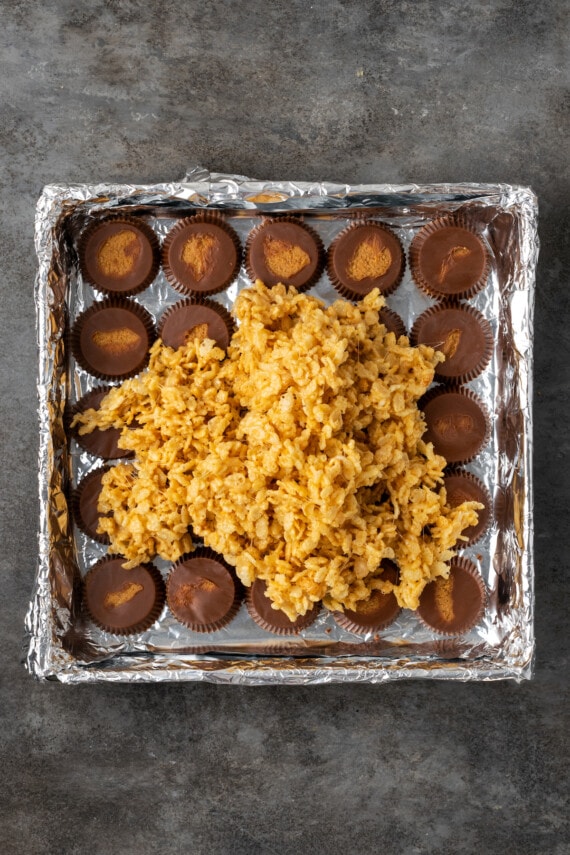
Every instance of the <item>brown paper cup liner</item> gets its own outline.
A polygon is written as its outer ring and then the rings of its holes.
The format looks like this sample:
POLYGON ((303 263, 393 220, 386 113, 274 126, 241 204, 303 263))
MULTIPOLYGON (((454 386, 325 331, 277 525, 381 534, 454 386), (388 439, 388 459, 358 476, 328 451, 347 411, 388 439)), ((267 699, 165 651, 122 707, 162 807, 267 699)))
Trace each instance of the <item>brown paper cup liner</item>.
POLYGON ((442 587, 448 584, 447 580, 438 579, 428 584, 420 597, 420 604, 415 613, 425 626, 441 635, 454 636, 465 634, 480 622, 485 611, 487 600, 487 592, 482 578, 474 563, 464 557, 451 559, 450 566, 450 575, 453 579, 453 587, 450 593, 442 587), (446 619, 442 612, 449 609, 450 618, 446 619))
MULTIPOLYGON (((250 232, 246 242, 245 259, 246 272, 251 281, 255 282, 259 279, 268 287, 274 287, 278 282, 266 282, 267 276, 263 276, 263 271, 255 271, 251 258, 253 241, 268 228, 274 224, 291 223, 303 229, 313 240, 317 251, 317 259, 314 271, 304 280, 302 275, 303 271, 296 275, 302 280, 296 283, 294 281, 282 282, 286 287, 294 287, 298 293, 304 293, 318 282, 324 270, 326 257, 324 247, 318 234, 299 217, 287 216, 267 217, 250 232)), ((290 277, 291 281, 296 277, 290 277)))
POLYGON ((151 227, 145 222, 136 218, 125 216, 110 216, 92 223, 81 234, 78 244, 78 253, 81 272, 85 280, 98 291, 109 296, 118 295, 133 296, 145 290, 157 276, 160 268, 160 247, 158 239, 151 227), (138 277, 135 273, 128 277, 116 277, 94 274, 86 260, 86 254, 90 242, 97 232, 109 223, 130 226, 140 234, 143 240, 147 242, 149 254, 148 262, 141 268, 138 277))
POLYGON ((472 297, 476 294, 486 285, 490 269, 490 256, 487 248, 481 237, 477 232, 468 218, 461 215, 452 216, 439 218, 429 223, 420 230, 414 238, 410 247, 409 257, 412 276, 418 287, 428 296, 439 300, 452 298, 459 299, 467 299, 472 297), (482 248, 485 258, 483 269, 475 281, 466 281, 465 286, 451 291, 446 289, 436 281, 429 281, 420 268, 420 252, 427 238, 436 232, 449 227, 462 228, 476 237, 482 248))
POLYGON ((223 557, 208 547, 199 547, 194 552, 186 554, 173 564, 166 583, 166 595, 168 607, 178 622, 195 632, 202 633, 208 633, 221 629, 231 622, 238 612, 243 596, 243 589, 233 570, 223 557), (182 613, 174 601, 172 587, 178 568, 182 565, 197 558, 205 558, 216 562, 226 570, 234 586, 234 599, 226 613, 219 618, 206 622, 201 622, 197 620, 192 620, 182 613))
POLYGON ((446 486, 445 479, 457 478, 466 483, 465 497, 464 501, 479 501, 484 505, 484 509, 478 511, 479 521, 477 525, 468 527, 461 534, 469 539, 457 543, 457 548, 465 548, 471 546, 480 540, 486 533, 491 523, 493 507, 492 499, 486 487, 474 474, 458 467, 451 467, 444 472, 444 486, 446 486), (472 493, 468 492, 470 487, 474 488, 472 493))
POLYGON ((393 332, 398 340, 402 336, 407 336, 407 330, 401 317, 394 311, 384 306, 379 313, 379 320, 386 328, 388 332, 393 332))
POLYGON ((438 386, 428 391, 421 399, 418 406, 424 413, 427 428, 422 438, 424 442, 432 442, 436 453, 444 457, 449 464, 465 464, 473 460, 487 444, 490 438, 491 430, 488 410, 479 398, 469 389, 459 386, 438 386), (435 410, 434 403, 438 398, 447 399, 439 404, 440 413, 437 418, 443 423, 439 431, 440 437, 434 436, 431 426, 435 410), (459 405, 466 400, 471 403, 462 408, 468 410, 465 415, 454 413, 453 403, 456 399, 459 405), (442 429, 446 431, 448 436, 445 442, 440 441, 442 429), (469 429, 472 425, 475 429, 473 438, 469 441, 469 429))
MULTIPOLYGON (((79 365, 93 376, 103 380, 124 380, 134 376, 144 369, 148 363, 150 348, 157 337, 152 316, 141 304, 126 298, 114 297, 93 304, 77 318, 71 330, 70 339, 72 353, 79 365), (119 349, 116 353, 106 357, 95 351, 91 354, 85 352, 86 346, 82 339, 82 334, 87 323, 96 327, 97 315, 101 317, 101 330, 95 329, 95 333, 100 332, 102 336, 112 336, 112 332, 103 328, 109 324, 108 311, 115 309, 120 310, 125 324, 125 311, 137 319, 135 335, 143 335, 140 345, 132 355, 121 364, 120 343, 111 344, 119 349)), ((120 318, 116 323, 121 324, 120 318)))
MULTIPOLYGON (((435 370, 435 378, 442 382, 461 384, 466 383, 480 375, 488 365, 493 351, 493 335, 491 325, 483 315, 472 306, 450 301, 445 301, 428 308, 423 314, 418 317, 411 331, 410 338, 413 347, 418 345, 421 325, 433 318, 445 313, 458 312, 474 319, 480 328, 484 343, 483 347, 479 355, 471 353, 471 362, 468 367, 463 370, 453 369, 452 358, 438 364, 435 370)), ((466 354, 464 350, 464 363, 466 354)))
POLYGON ((134 452, 120 448, 118 442, 122 430, 114 428, 102 430, 96 427, 91 433, 79 435, 79 425, 71 427, 74 418, 77 413, 84 412, 89 409, 98 409, 102 400, 111 390, 113 386, 98 386, 84 396, 74 405, 66 409, 64 420, 64 425, 67 433, 74 438, 79 445, 86 451, 105 460, 114 460, 120 458, 134 458, 134 452))
MULTIPOLYGON (((236 325, 234 319, 224 306, 216 302, 205 297, 198 297, 194 298, 188 298, 178 302, 166 310, 161 317, 158 328, 158 337, 163 339, 163 343, 174 348, 174 345, 164 341, 163 334, 166 325, 176 314, 182 310, 194 307, 205 307, 216 313, 221 319, 227 330, 229 344, 236 329, 236 325)), ((217 344, 225 350, 227 345, 221 343, 216 340, 217 344)))
POLYGON ((395 604, 389 616, 386 616, 383 620, 379 620, 373 626, 364 626, 357 621, 358 613, 353 611, 339 612, 331 612, 336 623, 341 627, 353 633, 360 635, 364 635, 373 634, 382 631, 390 626, 397 618, 402 610, 397 604, 394 595, 387 595, 393 597, 395 604))
MULTIPOLYGON (((127 560, 118 555, 108 555, 92 566, 83 580, 83 599, 86 612, 92 621, 104 631, 117 635, 133 635, 141 633, 150 628, 159 618, 163 609, 165 600, 165 586, 161 575, 154 565, 147 563, 140 565, 132 571, 118 568, 114 574, 116 578, 115 585, 121 585, 129 582, 129 573, 133 577, 134 570, 142 570, 142 576, 151 586, 148 597, 151 601, 141 614, 137 614, 132 623, 118 626, 111 621, 103 621, 95 606, 93 592, 93 587, 98 574, 105 572, 110 562, 123 562, 127 560)), ((113 591, 111 586, 109 592, 113 591)))
MULTIPOLYGON (((96 506, 93 510, 93 515, 96 519, 90 520, 86 520, 82 512, 82 498, 87 491, 99 492, 100 480, 104 474, 110 470, 111 466, 103 466, 89 472, 81 481, 73 492, 71 498, 71 508, 74 520, 76 524, 81 530, 85 534, 92 539, 100 543, 105 544, 109 544, 109 536, 105 533, 101 533, 97 531, 97 523, 100 516, 97 511, 96 506)), ((90 499, 93 503, 94 496, 90 499)))
POLYGON ((162 266, 167 280, 176 290, 185 295, 193 297, 199 297, 216 294, 226 289, 237 276, 241 267, 242 255, 242 248, 238 235, 228 224, 223 216, 214 212, 202 212, 193 216, 185 218, 177 223, 167 235, 162 248, 162 266), (219 275, 212 277, 212 282, 209 286, 201 288, 193 287, 192 282, 184 281, 174 268, 170 259, 170 255, 173 242, 188 226, 201 223, 215 226, 222 230, 230 238, 235 250, 235 262, 230 271, 220 271, 219 275))
POLYGON ((354 222, 337 235, 329 248, 327 258, 327 273, 334 288, 346 299, 353 301, 361 301, 373 288, 378 288, 382 296, 388 296, 396 290, 402 281, 406 265, 406 256, 401 241, 393 230, 381 223, 357 217, 354 222), (388 235, 399 249, 400 255, 393 267, 398 268, 392 281, 388 280, 382 285, 382 277, 378 277, 378 281, 371 281, 370 286, 363 292, 353 289, 345 283, 339 280, 334 265, 334 257, 339 247, 347 237, 364 226, 371 226, 388 235))
MULTIPOLYGON (((304 615, 299 617, 295 622, 291 622, 287 617, 287 624, 282 626, 272 620, 272 611, 277 619, 278 613, 270 606, 265 615, 260 614, 255 604, 255 600, 259 592, 260 587, 265 591, 265 582, 258 579, 253 584, 246 592, 246 604, 249 615, 256 624, 268 632, 274 634, 282 636, 289 636, 294 635, 307 628, 315 621, 320 611, 320 605, 316 604, 313 608, 304 615), (259 587, 254 590, 255 586, 259 587)), ((269 597, 267 602, 270 603, 269 597)))

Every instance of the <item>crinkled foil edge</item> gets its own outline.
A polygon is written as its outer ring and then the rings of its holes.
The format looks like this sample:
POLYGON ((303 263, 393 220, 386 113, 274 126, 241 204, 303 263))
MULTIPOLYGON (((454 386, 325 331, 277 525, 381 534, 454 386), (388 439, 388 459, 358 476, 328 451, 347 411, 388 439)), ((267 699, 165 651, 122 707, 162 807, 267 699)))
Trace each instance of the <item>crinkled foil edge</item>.
POLYGON ((535 271, 539 247, 537 233, 538 201, 531 189, 504 184, 376 185, 349 186, 325 182, 300 183, 253 180, 242 176, 217 174, 198 167, 188 172, 182 182, 147 186, 125 185, 46 185, 37 204, 35 241, 38 263, 35 291, 39 362, 38 387, 40 440, 38 461, 40 512, 38 565, 33 594, 26 618, 25 665, 34 678, 71 683, 103 681, 122 682, 164 682, 199 681, 246 684, 312 684, 336 682, 383 682, 412 678, 478 681, 506 679, 522 680, 531 678, 534 651, 533 522, 532 472, 532 343, 535 271), (58 224, 78 202, 90 200, 97 207, 110 209, 134 198, 148 205, 190 201, 195 206, 256 208, 268 213, 303 209, 384 206, 416 204, 429 196, 429 202, 490 199, 517 217, 519 251, 512 270, 512 298, 524 323, 512 325, 512 344, 516 357, 516 400, 512 401, 513 412, 522 413, 520 453, 510 477, 517 486, 516 529, 517 560, 505 582, 520 619, 493 658, 484 644, 479 657, 470 650, 470 658, 416 658, 403 649, 401 659, 383 660, 371 657, 278 658, 153 652, 123 655, 119 644, 107 659, 87 665, 73 657, 74 589, 79 579, 62 584, 65 574, 52 572, 67 557, 61 552, 67 548, 53 536, 51 519, 68 513, 57 455, 63 453, 53 442, 54 424, 62 424, 66 379, 61 353, 66 312, 53 297, 66 288, 69 264, 64 245, 58 243, 58 224), (257 206, 243 199, 248 194, 284 191, 285 200, 257 206), (65 648, 60 641, 65 634, 68 642, 65 648))

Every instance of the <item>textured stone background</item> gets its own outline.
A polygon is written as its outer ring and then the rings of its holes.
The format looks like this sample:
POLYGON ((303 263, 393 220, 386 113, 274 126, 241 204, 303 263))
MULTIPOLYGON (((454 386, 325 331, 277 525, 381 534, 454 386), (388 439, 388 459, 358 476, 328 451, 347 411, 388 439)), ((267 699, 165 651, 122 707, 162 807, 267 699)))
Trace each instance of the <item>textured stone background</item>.
POLYGON ((568 23, 565 0, 476 0, 472 3, 380 0, 201 2, 110 0, 32 2, 0 1, 0 177, 2 236, 0 370, 2 464, 1 637, 0 805, 2 852, 35 855, 190 853, 398 853, 500 853, 561 855, 570 852, 564 795, 567 688, 568 498, 568 176, 564 151, 568 130, 568 23), (36 684, 20 665, 23 622, 36 565, 36 424, 33 224, 35 203, 43 183, 177 179, 195 163, 259 177, 369 181, 502 181, 531 185, 539 195, 541 243, 536 312, 535 476, 536 484, 537 643, 536 674, 531 683, 477 685, 420 683, 259 689, 205 685, 68 687, 36 684))

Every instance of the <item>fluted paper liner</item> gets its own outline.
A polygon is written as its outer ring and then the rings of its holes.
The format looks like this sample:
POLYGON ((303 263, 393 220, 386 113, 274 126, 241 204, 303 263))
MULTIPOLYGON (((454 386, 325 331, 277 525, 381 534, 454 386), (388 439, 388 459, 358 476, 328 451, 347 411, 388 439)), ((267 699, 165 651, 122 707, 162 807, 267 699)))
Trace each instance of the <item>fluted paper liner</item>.
POLYGON ((440 382, 460 384, 466 383, 474 379, 482 373, 489 363, 492 355, 494 342, 492 329, 488 320, 476 309, 472 305, 447 300, 430 307, 417 318, 410 333, 410 341, 413 346, 417 346, 420 327, 426 320, 446 311, 455 310, 472 316, 479 325, 485 340, 485 350, 479 359, 474 361, 472 366, 469 370, 454 374, 445 373, 445 367, 449 364, 449 360, 438 364, 435 369, 435 378, 440 382))
MULTIPOLYGON (((361 301, 370 291, 377 287, 385 298, 394 292, 401 283, 404 275, 406 264, 406 256, 400 238, 392 229, 382 223, 364 218, 356 218, 349 226, 339 233, 329 247, 327 257, 327 272, 332 284, 341 296, 353 302, 361 301), (382 232, 389 234, 399 247, 400 253, 398 274, 392 283, 384 287, 380 284, 372 284, 368 291, 361 293, 342 282, 338 278, 334 268, 334 256, 340 244, 345 240, 348 235, 361 228, 370 226, 382 232)), ((392 261, 388 270, 397 262, 392 261)))
POLYGON ((425 597, 431 597, 431 586, 440 584, 444 581, 441 576, 427 585, 420 598, 420 604, 416 613, 421 622, 430 630, 444 636, 459 636, 465 634, 480 622, 484 614, 487 602, 487 591, 483 580, 475 564, 465 557, 457 557, 450 560, 450 576, 456 573, 467 574, 475 580, 478 591, 477 597, 470 612, 466 614, 463 621, 453 629, 445 627, 445 620, 437 623, 426 618, 425 597), (424 607, 422 611, 422 599, 424 599, 424 607), (429 587, 430 591, 426 594, 429 587))
MULTIPOLYGON (((165 601, 165 588, 164 581, 160 573, 154 565, 149 563, 143 563, 138 566, 146 570, 154 583, 155 591, 155 597, 153 606, 143 618, 129 626, 116 628, 99 620, 93 613, 89 605, 89 596, 88 591, 90 582, 94 577, 107 564, 115 560, 126 561, 121 555, 110 554, 94 564, 87 573, 83 581, 83 600, 86 612, 91 620, 100 628, 107 632, 117 635, 133 635, 141 633, 149 629, 159 618, 163 609, 165 601)), ((129 570, 124 570, 125 582, 128 578, 129 570)))
POLYGON ((194 306, 202 306, 212 310, 221 318, 228 331, 228 337, 230 342, 233 335, 236 329, 235 321, 229 311, 219 303, 206 297, 193 297, 182 300, 171 306, 162 314, 158 326, 158 337, 162 339, 164 327, 169 318, 170 318, 182 309, 194 306))
POLYGON ((162 265, 165 276, 171 286, 184 295, 198 298, 205 295, 212 295, 222 292, 235 280, 240 270, 242 259, 242 248, 238 235, 222 215, 215 212, 201 212, 195 215, 180 220, 168 233, 163 244, 161 256, 162 265), (235 263, 229 273, 222 275, 216 283, 210 287, 202 289, 193 288, 191 284, 182 281, 173 269, 170 260, 170 253, 173 241, 189 226, 201 223, 216 226, 222 230, 231 240, 235 248, 235 263))
POLYGON ((172 565, 166 584, 166 597, 168 606, 176 620, 194 632, 203 633, 212 632, 221 629, 231 622, 238 612, 243 596, 243 589, 233 570, 220 554, 208 547, 199 547, 192 552, 184 555, 172 565), (172 598, 171 589, 172 581, 179 567, 199 558, 204 558, 215 562, 225 569, 232 581, 234 588, 234 599, 227 612, 218 619, 205 624, 195 621, 190 621, 178 612, 172 598))
POLYGON ((109 544, 109 537, 107 533, 101 533, 86 523, 81 511, 81 498, 83 493, 94 480, 99 479, 113 467, 107 465, 100 466, 88 473, 79 483, 73 492, 71 498, 71 508, 74 520, 76 524, 81 530, 85 534, 92 539, 100 543, 105 544, 109 544))
POLYGON ((73 355, 80 366, 94 377, 102 380, 113 381, 124 380, 132 377, 139 373, 147 366, 149 359, 149 350, 156 338, 156 331, 152 315, 140 304, 136 301, 121 297, 113 297, 94 303, 78 316, 71 330, 70 337, 70 342, 73 355), (113 309, 119 309, 129 312, 140 320, 146 336, 146 348, 145 355, 130 369, 110 374, 100 370, 90 363, 81 346, 81 332, 86 322, 98 314, 113 309))
POLYGON ((313 608, 305 613, 305 615, 298 617, 295 622, 290 622, 290 626, 277 626, 261 616, 255 607, 253 600, 253 592, 254 586, 264 584, 263 580, 257 579, 250 588, 247 589, 246 596, 246 605, 249 614, 256 624, 268 632, 274 634, 282 636, 288 636, 295 635, 307 628, 315 621, 320 611, 320 604, 316 604, 313 608))
POLYGON ((108 296, 118 295, 133 296, 140 293, 150 286, 158 274, 160 267, 160 246, 158 238, 152 228, 142 220, 127 216, 119 215, 97 220, 88 226, 82 233, 78 242, 78 252, 80 268, 84 279, 96 290, 108 296), (148 241, 152 255, 152 263, 145 275, 134 285, 128 288, 121 287, 120 277, 117 277, 117 287, 111 287, 100 282, 89 272, 85 257, 86 251, 90 240, 99 229, 110 223, 127 225, 138 231, 141 236, 148 241))
POLYGON ((485 287, 490 271, 490 255, 484 241, 468 219, 461 215, 439 217, 426 225, 415 236, 410 246, 409 257, 411 274, 418 287, 428 296, 439 300, 452 298, 459 299, 467 299, 472 297, 485 287), (480 244, 485 256, 485 263, 482 273, 476 281, 468 283, 461 290, 451 292, 438 287, 438 283, 431 282, 426 279, 420 268, 420 251, 426 239, 437 231, 450 227, 464 229, 476 237, 480 244))
MULTIPOLYGON (((259 279, 264 282, 264 276, 252 266, 250 257, 252 243, 265 229, 274 224, 291 223, 304 230, 314 242, 317 250, 317 263, 314 271, 304 283, 292 286, 300 293, 304 293, 318 282, 324 270, 326 258, 325 249, 318 233, 305 223, 301 217, 291 216, 280 216, 278 217, 265 217, 262 222, 251 230, 246 241, 245 264, 247 275, 253 283, 259 279)), ((285 286, 289 287, 289 283, 283 282, 285 286)), ((268 287, 274 287, 265 282, 268 287)))

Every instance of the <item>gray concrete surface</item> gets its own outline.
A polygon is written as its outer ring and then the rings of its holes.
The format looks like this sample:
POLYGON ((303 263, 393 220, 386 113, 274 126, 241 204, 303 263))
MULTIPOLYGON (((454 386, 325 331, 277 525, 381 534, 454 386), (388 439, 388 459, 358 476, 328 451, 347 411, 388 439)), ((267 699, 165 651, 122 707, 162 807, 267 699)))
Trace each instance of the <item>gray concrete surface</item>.
POLYGON ((0 851, 9 855, 98 855, 310 853, 499 853, 560 855, 569 851, 565 784, 567 739, 568 565, 568 189, 565 149, 568 132, 568 23, 564 0, 401 2, 390 0, 202 2, 111 0, 33 2, 4 0, 0 4, 1 363, 1 566, 0 851), (69 687, 34 683, 20 664, 24 617, 35 571, 37 518, 33 220, 36 199, 44 182, 176 179, 194 163, 264 177, 358 181, 500 181, 530 184, 540 196, 542 241, 536 308, 536 477, 537 651, 535 680, 524 684, 399 684, 257 689, 206 685, 69 687))

